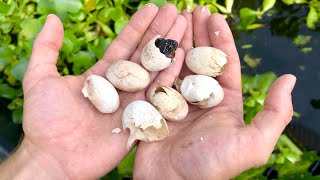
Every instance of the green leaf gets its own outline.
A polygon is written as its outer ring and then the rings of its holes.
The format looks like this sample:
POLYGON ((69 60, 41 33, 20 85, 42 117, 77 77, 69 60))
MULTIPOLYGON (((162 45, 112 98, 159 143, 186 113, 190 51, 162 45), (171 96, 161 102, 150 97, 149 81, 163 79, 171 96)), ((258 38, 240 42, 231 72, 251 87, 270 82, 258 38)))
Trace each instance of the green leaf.
POLYGON ((125 27, 128 22, 128 20, 124 19, 120 20, 119 20, 115 22, 115 28, 114 26, 116 34, 119 34, 124 27, 125 27))
POLYGON ((89 42, 94 40, 98 38, 98 32, 94 31, 88 31, 90 32, 85 32, 85 42, 89 42))
POLYGON ((109 11, 110 11, 108 17, 112 19, 112 20, 116 22, 117 21, 122 19, 125 15, 125 14, 121 8, 110 8, 109 11))
POLYGON ((310 6, 318 10, 319 12, 320 10, 320 2, 314 1, 316 2, 311 3, 310 6))
POLYGON ((110 21, 110 19, 109 15, 111 11, 111 8, 110 7, 106 7, 100 10, 97 17, 99 21, 106 23, 106 22, 110 21))
POLYGON ((13 122, 17 124, 21 124, 22 123, 23 115, 23 108, 19 108, 12 111, 12 118, 13 122))
POLYGON ((108 4, 108 0, 97 0, 97 2, 96 9, 100 9, 105 8, 109 6, 108 4))
POLYGON ((73 50, 73 43, 68 37, 64 37, 63 41, 63 45, 62 46, 61 51, 67 54, 70 54, 73 50))
POLYGON ((240 11, 240 15, 239 13, 240 19, 240 23, 237 27, 238 29, 243 30, 247 30, 249 25, 255 22, 256 20, 256 18, 257 12, 249 8, 241 8, 240 11))
POLYGON ((40 0, 37 6, 37 13, 44 14, 56 13, 55 12, 55 5, 53 0, 40 0))
POLYGON ((228 13, 227 9, 223 6, 215 2, 213 4, 223 13, 227 14, 228 13))
POLYGON ((23 99, 21 98, 15 98, 15 99, 11 101, 9 105, 7 106, 9 110, 13 110, 16 109, 24 107, 23 106, 23 99))
POLYGON ((98 59, 102 59, 103 55, 111 41, 110 39, 108 40, 107 38, 107 40, 102 37, 100 37, 97 39, 92 43, 88 44, 88 50, 95 53, 95 54, 98 59))
POLYGON ((256 75, 254 79, 255 79, 255 82, 257 86, 256 88, 258 88, 256 89, 263 93, 267 93, 268 90, 272 83, 276 80, 277 76, 272 72, 268 72, 270 73, 260 74, 262 75, 256 75))
POLYGON ((316 27, 317 22, 318 24, 319 18, 318 14, 315 8, 312 7, 311 6, 308 14, 307 17, 307 27, 311 29, 315 29, 316 27))
POLYGON ((86 13, 82 10, 81 10, 76 13, 69 13, 68 17, 74 21, 77 22, 81 22, 85 20, 88 21, 89 18, 87 18, 86 13))
POLYGON ((211 13, 218 13, 219 11, 216 6, 209 4, 205 6, 210 10, 211 13))
POLYGON ((13 57, 14 59, 14 51, 9 48, 9 46, 5 45, 1 46, 0 47, 0 72, 3 71, 4 67, 8 64, 9 64, 10 61, 13 57))
POLYGON ((0 15, 8 16, 12 15, 16 7, 15 1, 10 1, 7 3, 0 1, 0 15))
POLYGON ((39 19, 25 19, 20 26, 22 30, 21 31, 19 35, 24 38, 28 39, 32 39, 35 38, 40 31, 42 27, 42 25, 39 19))
POLYGON ((54 0, 54 3, 56 12, 62 13, 66 12, 75 13, 79 12, 83 5, 82 4, 81 0, 54 0))
POLYGON ((74 74, 77 75, 81 74, 82 73, 88 69, 96 62, 94 53, 91 52, 81 51, 76 54, 74 54, 71 58, 71 59, 73 62, 73 67, 72 69, 74 74))
POLYGON ((261 58, 254 58, 249 55, 250 54, 245 54, 243 60, 244 58, 244 61, 249 67, 254 68, 261 64, 261 58))
POLYGON ((291 5, 296 1, 292 0, 283 0, 281 1, 288 5, 291 5))
POLYGON ((225 0, 226 9, 228 13, 231 13, 232 12, 232 8, 234 3, 234 0, 225 0))
POLYGON ((274 7, 274 6, 276 2, 276 0, 263 0, 262 7, 262 14, 274 7))
MULTIPOLYGON (((64 34, 64 40, 63 44, 64 46, 62 47, 65 52, 70 52, 70 51, 74 53, 79 51, 81 47, 81 40, 75 36, 73 31, 70 29, 71 30, 66 30, 64 34)), ((79 24, 78 22, 77 24, 79 24)), ((74 28, 73 30, 75 30, 74 28)), ((78 32, 78 29, 77 30, 78 32)))
POLYGON ((299 46, 303 46, 307 44, 311 41, 312 37, 309 35, 299 35, 295 37, 293 41, 295 45, 299 46))
POLYGON ((268 168, 265 166, 260 166, 262 167, 254 168, 250 169, 242 173, 238 176, 233 179, 236 180, 254 180, 252 179, 259 180, 267 180, 267 178, 263 176, 262 177, 263 172, 268 168))
POLYGON ((240 47, 243 49, 250 49, 254 46, 251 44, 244 44, 240 47))
POLYGON ((0 86, 0 97, 9 99, 13 99, 22 95, 22 90, 20 89, 16 89, 12 87, 7 84, 1 83, 0 86))
POLYGON ((113 170, 106 175, 101 178, 101 180, 123 180, 123 177, 115 170, 113 170))
POLYGON ((301 4, 306 3, 309 1, 307 0, 295 0, 296 5, 297 4, 301 4))
POLYGON ((130 177, 132 175, 133 171, 134 160, 136 152, 136 149, 137 148, 133 149, 127 157, 121 161, 121 163, 119 164, 117 168, 119 173, 120 174, 124 176, 128 176, 130 177))
POLYGON ((12 29, 14 26, 14 24, 9 22, 4 23, 0 24, 0 26, 1 30, 5 33, 9 33, 12 29))
POLYGON ((15 78, 16 79, 20 81, 22 81, 26 70, 28 65, 28 61, 24 59, 21 59, 11 70, 11 72, 15 78))
POLYGON ((2 45, 9 44, 10 44, 10 43, 12 39, 10 35, 8 34, 2 34, 0 37, 0 41, 2 45))
POLYGON ((121 7, 124 3, 126 0, 113 0, 116 7, 121 7))
POLYGON ((115 34, 111 28, 103 23, 98 21, 97 23, 98 23, 105 34, 110 37, 115 37, 115 34))
POLYGON ((252 24, 251 24, 247 26, 247 30, 251 30, 263 27, 266 26, 264 24, 256 23, 252 24))
POLYGON ((95 0, 85 0, 84 5, 85 3, 84 8, 86 11, 91 11, 96 9, 97 1, 95 0))
POLYGON ((301 48, 300 51, 306 54, 307 53, 308 53, 312 52, 313 48, 311 47, 303 47, 305 48, 301 48))
POLYGON ((167 2, 167 0, 149 0, 149 3, 153 3, 158 7, 160 8, 164 6, 167 2))

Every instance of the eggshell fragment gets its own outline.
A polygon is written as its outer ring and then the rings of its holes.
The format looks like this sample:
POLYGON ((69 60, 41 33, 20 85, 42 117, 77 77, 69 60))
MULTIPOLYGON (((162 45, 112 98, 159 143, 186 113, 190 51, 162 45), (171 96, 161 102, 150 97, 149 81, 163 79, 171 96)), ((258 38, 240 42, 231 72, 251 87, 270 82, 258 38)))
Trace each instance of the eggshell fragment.
POLYGON ((201 108, 209 108, 217 105, 222 101, 224 97, 224 93, 222 88, 216 80, 211 77, 202 75, 189 75, 184 78, 181 85, 180 90, 181 93, 186 100, 190 103, 198 106, 201 108))
POLYGON ((124 91, 129 92, 137 92, 142 90, 147 87, 150 81, 150 77, 148 71, 138 64, 130 61, 123 60, 119 60, 112 63, 107 67, 106 74, 107 79, 117 88, 124 91))
POLYGON ((116 128, 112 130, 112 133, 117 133, 117 134, 121 132, 121 129, 120 128, 116 128))
POLYGON ((135 140, 140 140, 148 142, 163 140, 165 138, 169 135, 169 130, 167 124, 165 120, 157 110, 156 108, 146 101, 139 100, 131 103, 126 107, 123 113, 122 121, 124 130, 128 128, 130 129, 130 135, 127 144, 127 148, 129 149, 135 140))
POLYGON ((111 113, 115 112, 118 108, 120 104, 119 96, 116 90, 110 82, 104 78, 100 76, 96 75, 92 75, 88 76, 82 89, 82 92, 85 97, 87 97, 98 110, 103 113, 111 113))
POLYGON ((188 68, 193 72, 200 75, 205 75, 209 76, 214 77, 221 75, 223 72, 224 68, 227 63, 227 55, 222 51, 216 48, 210 47, 198 47, 191 49, 187 54, 186 59, 185 61, 188 68))

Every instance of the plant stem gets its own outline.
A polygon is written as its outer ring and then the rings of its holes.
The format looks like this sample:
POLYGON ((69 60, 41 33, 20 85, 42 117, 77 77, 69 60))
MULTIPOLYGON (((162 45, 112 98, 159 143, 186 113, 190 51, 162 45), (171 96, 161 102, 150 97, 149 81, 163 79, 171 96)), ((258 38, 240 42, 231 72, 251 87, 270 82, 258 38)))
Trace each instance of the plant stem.
POLYGON ((303 153, 291 140, 286 136, 288 135, 281 135, 279 141, 280 141, 284 144, 291 150, 298 155, 302 155, 303 153))

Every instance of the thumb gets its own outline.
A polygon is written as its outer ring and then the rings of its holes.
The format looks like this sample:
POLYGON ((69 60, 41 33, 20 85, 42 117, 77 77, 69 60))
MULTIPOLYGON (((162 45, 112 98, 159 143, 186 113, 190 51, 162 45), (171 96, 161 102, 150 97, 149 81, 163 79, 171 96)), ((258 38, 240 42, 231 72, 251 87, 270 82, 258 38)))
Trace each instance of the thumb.
POLYGON ((47 18, 45 23, 41 31, 38 35, 34 43, 31 56, 25 76, 23 82, 23 86, 25 91, 30 88, 38 81, 44 77, 51 76, 59 76, 56 65, 57 60, 59 55, 59 51, 62 45, 63 39, 63 26, 60 20, 56 15, 50 14, 47 18))
POLYGON ((292 75, 287 74, 282 76, 275 81, 269 90, 268 95, 265 101, 264 105, 264 109, 255 116, 251 125, 256 128, 262 133, 264 141, 264 145, 271 148, 268 150, 272 151, 273 148, 284 129, 291 120, 293 115, 293 109, 291 97, 291 93, 296 81, 296 77, 292 75))

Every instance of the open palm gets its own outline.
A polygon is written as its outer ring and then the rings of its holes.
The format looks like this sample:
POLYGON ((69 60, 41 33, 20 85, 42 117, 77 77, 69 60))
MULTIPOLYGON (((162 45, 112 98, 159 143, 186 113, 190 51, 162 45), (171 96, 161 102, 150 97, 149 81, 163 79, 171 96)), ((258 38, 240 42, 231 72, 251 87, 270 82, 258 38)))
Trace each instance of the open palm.
MULTIPOLYGON (((277 140, 285 127, 291 121, 292 113, 291 92, 295 82, 295 78, 291 75, 285 75, 281 77, 272 85, 265 103, 264 109, 254 118, 253 123, 249 125, 245 125, 243 119, 243 111, 241 85, 241 76, 239 59, 231 32, 226 22, 222 16, 218 14, 211 15, 208 9, 197 7, 192 14, 190 11, 184 11, 183 14, 187 20, 188 26, 181 44, 182 48, 187 52, 193 45, 197 46, 212 46, 223 50, 228 56, 229 61, 223 75, 217 78, 224 90, 225 94, 225 98, 222 103, 215 107, 210 109, 202 109, 192 106, 187 118, 182 122, 177 123, 169 122, 170 136, 163 141, 151 143, 139 142, 135 161, 134 172, 135 179, 229 179, 243 171, 252 167, 264 164, 270 155, 277 140)), ((179 76, 184 76, 191 73, 184 65, 179 76)))
MULTIPOLYGON (((47 159, 63 171, 70 179, 92 179, 97 178, 112 170, 128 153, 126 145, 128 137, 128 132, 117 134, 112 133, 113 128, 122 128, 121 119, 123 111, 127 104, 138 99, 145 99, 146 90, 136 93, 119 92, 121 103, 120 107, 114 114, 102 114, 82 95, 81 90, 87 76, 93 73, 104 77, 106 67, 114 60, 128 60, 139 62, 142 49, 147 42, 157 34, 179 41, 181 40, 187 25, 185 18, 177 13, 176 7, 169 4, 159 10, 154 4, 148 4, 138 11, 131 19, 129 23, 106 51, 104 58, 83 74, 79 76, 67 76, 61 77, 57 71, 56 64, 63 38, 63 28, 59 19, 53 15, 48 16, 46 23, 35 42, 30 62, 23 83, 25 102, 23 127, 25 136, 22 146, 28 146, 46 155, 47 159), (166 24, 160 24, 165 20, 166 24)), ((183 50, 178 49, 175 56, 176 60, 172 67, 160 73, 151 73, 151 87, 158 83, 165 84, 170 84, 174 81, 174 77, 178 75, 182 65, 184 55, 183 50)))

